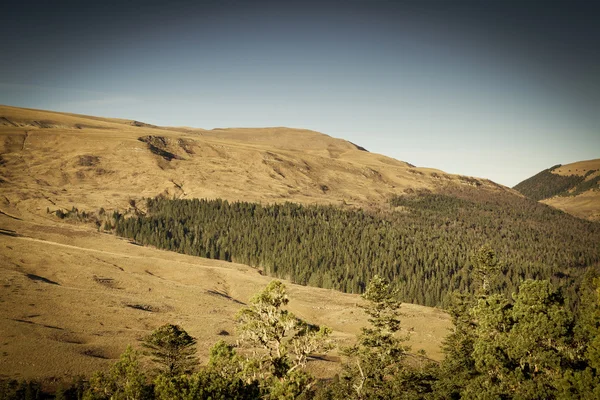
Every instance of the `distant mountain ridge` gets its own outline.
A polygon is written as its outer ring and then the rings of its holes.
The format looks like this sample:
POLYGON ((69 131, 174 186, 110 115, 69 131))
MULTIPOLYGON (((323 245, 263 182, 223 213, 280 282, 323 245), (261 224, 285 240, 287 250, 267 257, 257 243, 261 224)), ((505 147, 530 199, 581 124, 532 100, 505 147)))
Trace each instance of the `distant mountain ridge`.
POLYGON ((600 220, 600 158, 563 165, 559 164, 544 170, 514 186, 515 190, 532 199, 543 202, 582 218, 593 220, 600 220))

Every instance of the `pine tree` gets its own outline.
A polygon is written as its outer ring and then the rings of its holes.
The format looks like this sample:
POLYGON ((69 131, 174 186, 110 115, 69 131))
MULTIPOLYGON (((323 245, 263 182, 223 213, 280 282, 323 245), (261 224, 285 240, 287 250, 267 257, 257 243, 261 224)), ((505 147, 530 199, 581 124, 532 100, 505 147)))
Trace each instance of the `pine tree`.
POLYGON ((197 363, 195 346, 196 340, 189 335, 186 331, 177 325, 167 324, 160 327, 144 338, 143 345, 149 352, 152 357, 154 362, 160 365, 161 371, 168 376, 174 376, 186 373, 192 371, 197 363))
POLYGON ((353 397, 358 399, 377 398, 393 398, 396 391, 393 378, 401 374, 403 367, 402 362, 408 349, 403 343, 407 338, 397 336, 400 326, 399 313, 400 303, 396 297, 396 291, 391 289, 386 280, 377 275, 369 282, 362 298, 367 302, 361 306, 369 318, 369 327, 363 327, 355 345, 345 350, 345 354, 351 358, 345 369, 345 382, 350 385, 353 397))

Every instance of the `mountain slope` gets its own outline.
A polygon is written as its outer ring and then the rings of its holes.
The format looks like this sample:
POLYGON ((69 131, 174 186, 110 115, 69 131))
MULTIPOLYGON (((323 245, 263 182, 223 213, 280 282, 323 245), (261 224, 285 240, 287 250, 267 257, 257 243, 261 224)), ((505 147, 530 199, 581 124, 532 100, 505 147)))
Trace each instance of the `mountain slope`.
POLYGON ((514 189, 531 198, 565 211, 576 216, 592 220, 600 220, 600 158, 563 165, 557 165, 541 172, 515 186, 514 189))
POLYGON ((163 128, 128 120, 107 119, 1 106, 0 111, 0 183, 4 196, 0 200, 0 209, 20 215, 25 213, 39 216, 47 207, 69 209, 74 206, 86 210, 124 208, 130 200, 163 194, 180 198, 218 198, 269 203, 291 201, 306 204, 327 204, 372 207, 407 189, 433 189, 446 186, 478 185, 483 189, 497 191, 511 190, 484 180, 473 180, 432 169, 413 167, 404 162, 368 152, 349 142, 311 131, 284 128, 207 130, 186 128, 163 128))

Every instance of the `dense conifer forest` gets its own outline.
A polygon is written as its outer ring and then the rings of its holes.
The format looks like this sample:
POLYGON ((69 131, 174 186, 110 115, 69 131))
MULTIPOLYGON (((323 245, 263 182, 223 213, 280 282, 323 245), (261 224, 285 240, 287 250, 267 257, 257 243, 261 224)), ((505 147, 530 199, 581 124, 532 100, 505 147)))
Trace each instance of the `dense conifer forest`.
POLYGON ((591 175, 598 171, 594 170, 589 171, 583 176, 576 175, 562 176, 551 172, 561 166, 560 164, 544 170, 518 184, 513 188, 531 199, 538 201, 556 196, 574 196, 591 189, 600 189, 600 176, 585 180, 591 175))
POLYGON ((120 213, 113 214, 116 233, 142 244, 192 255, 243 263, 262 269, 268 275, 288 279, 296 283, 334 289, 352 293, 362 293, 370 279, 377 273, 397 286, 400 300, 429 306, 444 305, 450 291, 474 292, 474 283, 470 251, 488 243, 502 260, 500 291, 509 296, 525 278, 548 279, 573 291, 579 278, 588 266, 600 262, 600 224, 584 221, 549 207, 509 193, 472 188, 463 190, 447 189, 445 193, 417 192, 395 197, 381 211, 369 211, 328 206, 304 206, 290 203, 266 205, 218 200, 176 200, 157 198, 147 200, 147 214, 124 218, 120 213))

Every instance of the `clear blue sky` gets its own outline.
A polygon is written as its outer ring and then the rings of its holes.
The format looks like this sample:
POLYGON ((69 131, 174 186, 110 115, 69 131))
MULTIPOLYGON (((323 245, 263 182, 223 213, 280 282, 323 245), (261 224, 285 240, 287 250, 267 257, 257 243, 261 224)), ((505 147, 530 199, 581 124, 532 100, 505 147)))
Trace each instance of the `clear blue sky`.
POLYGON ((152 124, 209 128, 283 126, 308 128, 351 141, 373 151, 421 166, 438 168, 448 172, 488 178, 509 186, 555 164, 600 157, 600 30, 593 2, 509 1, 387 1, 381 0, 244 2, 223 0, 199 2, 15 2, 5 7, 0 32, 0 104, 140 120, 152 124))

